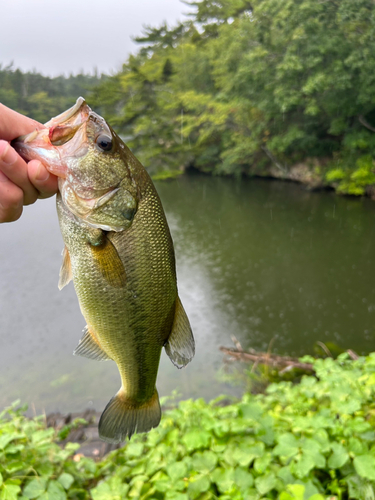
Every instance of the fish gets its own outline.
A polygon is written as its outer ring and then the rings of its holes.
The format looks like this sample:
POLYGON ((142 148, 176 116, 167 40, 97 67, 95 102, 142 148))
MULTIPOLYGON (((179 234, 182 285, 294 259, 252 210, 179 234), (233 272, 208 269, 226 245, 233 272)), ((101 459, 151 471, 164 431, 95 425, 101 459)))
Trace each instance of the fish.
POLYGON ((74 354, 99 361, 114 360, 121 376, 121 388, 105 407, 99 422, 99 437, 110 443, 120 443, 135 433, 146 432, 160 425, 161 413, 156 381, 161 353, 163 347, 174 365, 182 369, 195 355, 195 342, 189 321, 178 294, 174 247, 162 204, 151 179, 146 170, 107 122, 90 108, 81 96, 74 106, 46 123, 44 128, 18 138, 11 144, 25 160, 39 159, 58 180, 56 205, 64 246, 58 286, 61 291, 72 279, 83 316, 87 324, 74 354))

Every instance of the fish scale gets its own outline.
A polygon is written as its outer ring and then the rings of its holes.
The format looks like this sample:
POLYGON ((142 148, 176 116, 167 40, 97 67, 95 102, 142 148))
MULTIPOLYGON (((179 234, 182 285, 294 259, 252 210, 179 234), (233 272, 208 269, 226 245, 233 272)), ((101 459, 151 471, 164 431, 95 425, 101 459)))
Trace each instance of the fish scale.
POLYGON ((178 296, 173 244, 160 199, 147 172, 122 141, 103 119, 89 108, 80 97, 74 107, 45 124, 48 128, 19 139, 13 145, 26 160, 36 158, 45 162, 49 172, 59 175, 59 192, 57 198, 57 208, 60 226, 65 246, 59 284, 62 289, 72 278, 83 316, 87 323, 83 336, 74 353, 96 360, 112 360, 117 364, 122 384, 120 389, 107 405, 99 421, 99 436, 108 442, 117 443, 137 432, 146 432, 159 424, 161 413, 157 391, 155 387, 162 346, 178 369, 184 366, 194 357, 195 345, 188 319, 178 296), (49 133, 49 127, 54 127, 58 132, 49 133), (101 143, 107 149, 101 150, 101 143), (56 145, 51 142, 56 137, 56 145))

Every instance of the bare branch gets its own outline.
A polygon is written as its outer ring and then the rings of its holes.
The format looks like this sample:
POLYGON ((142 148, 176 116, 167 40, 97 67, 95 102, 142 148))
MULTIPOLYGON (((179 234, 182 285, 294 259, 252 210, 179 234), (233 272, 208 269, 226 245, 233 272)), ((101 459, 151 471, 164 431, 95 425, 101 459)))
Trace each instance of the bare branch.
POLYGON ((358 118, 359 122, 368 129, 373 132, 375 132, 375 127, 373 127, 367 122, 363 116, 364 115, 359 115, 358 118))
POLYGON ((261 148, 271 160, 275 165, 278 169, 279 169, 285 174, 287 173, 287 169, 278 162, 269 149, 265 146, 261 146, 261 148))
POLYGON ((251 353, 240 351, 234 348, 228 348, 221 346, 219 349, 223 352, 231 357, 232 359, 245 362, 250 362, 269 365, 275 368, 280 370, 284 370, 288 367, 301 369, 305 371, 314 372, 313 364, 309 363, 301 363, 298 359, 285 356, 280 356, 268 353, 251 353))

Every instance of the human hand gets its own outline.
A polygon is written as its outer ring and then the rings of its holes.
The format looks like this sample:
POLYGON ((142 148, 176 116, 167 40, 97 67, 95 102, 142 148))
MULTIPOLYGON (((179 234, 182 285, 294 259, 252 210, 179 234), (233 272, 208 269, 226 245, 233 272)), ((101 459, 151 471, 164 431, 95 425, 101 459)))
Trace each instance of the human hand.
POLYGON ((17 137, 31 132, 36 129, 44 128, 43 125, 33 120, 10 109, 0 103, 0 223, 16 221, 21 216, 24 205, 28 205, 33 203, 39 198, 46 198, 54 195, 57 191, 57 177, 49 173, 43 164, 37 160, 33 160, 28 163, 23 160, 11 146, 9 142, 17 137))

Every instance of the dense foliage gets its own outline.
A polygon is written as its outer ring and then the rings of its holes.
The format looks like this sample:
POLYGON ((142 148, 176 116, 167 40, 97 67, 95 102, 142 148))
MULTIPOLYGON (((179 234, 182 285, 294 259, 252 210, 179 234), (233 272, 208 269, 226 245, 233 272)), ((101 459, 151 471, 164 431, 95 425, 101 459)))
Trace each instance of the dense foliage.
POLYGON ((375 145, 375 5, 372 0, 339 0, 335 1, 297 0, 253 0, 203 0, 189 3, 197 8, 191 20, 174 27, 147 28, 144 36, 136 39, 143 46, 136 55, 130 57, 120 73, 105 81, 96 91, 94 102, 110 122, 122 131, 134 151, 149 168, 173 171, 193 166, 203 171, 218 174, 268 174, 270 165, 286 175, 291 165, 312 158, 319 158, 318 166, 310 167, 317 178, 335 185, 342 193, 363 194, 366 185, 375 183, 374 155, 375 145))
POLYGON ((300 500, 348 499, 369 500, 375 498, 375 353, 353 362, 343 353, 336 361, 331 359, 313 361, 317 377, 305 376, 297 386, 287 382, 270 385, 264 395, 245 395, 240 402, 222 406, 220 399, 209 403, 199 400, 182 402, 174 409, 165 412, 159 427, 144 435, 136 435, 124 448, 114 451, 100 462, 78 455, 72 456, 80 445, 69 444, 62 450, 56 443, 55 431, 44 427, 42 418, 29 420, 12 407, 0 415, 0 500, 31 499, 47 500, 86 499, 100 500, 145 499, 185 500, 194 499, 257 500, 261 499, 300 500))
POLYGON ((81 75, 51 79, 35 73, 26 73, 10 68, 0 68, 0 101, 43 122, 69 106, 81 93, 122 134, 134 152, 151 171, 165 177, 170 173, 175 174, 191 166, 208 173, 241 175, 246 174, 272 175, 303 180, 313 185, 330 184, 340 192, 361 195, 370 184, 375 192, 375 4, 372 0, 285 0, 199 0, 186 2, 197 10, 189 20, 173 26, 147 27, 144 34, 136 39, 142 46, 135 55, 130 56, 120 72, 110 77, 81 75), (296 175, 291 170, 302 164, 308 167, 296 175), (96 88, 95 93, 87 92, 94 84, 96 88))
POLYGON ((80 75, 71 75, 68 77, 60 76, 52 78, 44 76, 36 72, 30 72, 24 73, 18 69, 14 69, 12 65, 5 67, 0 67, 0 103, 12 108, 43 123, 72 106, 76 100, 81 95, 86 96, 90 88, 104 80, 105 76, 78 74, 80 75))

